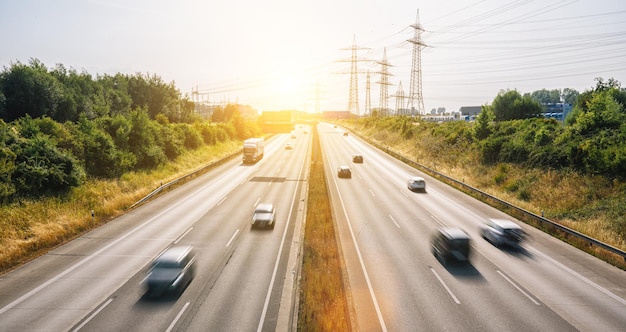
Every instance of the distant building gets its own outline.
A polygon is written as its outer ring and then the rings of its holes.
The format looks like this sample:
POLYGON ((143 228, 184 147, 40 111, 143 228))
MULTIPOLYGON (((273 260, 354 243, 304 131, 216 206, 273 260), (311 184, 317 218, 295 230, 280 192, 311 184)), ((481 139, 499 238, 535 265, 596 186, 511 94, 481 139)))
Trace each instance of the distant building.
POLYGON ((546 118, 553 118, 557 120, 562 122, 572 110, 572 105, 565 103, 541 103, 544 109, 543 116, 546 118))
POLYGON ((481 112, 482 108, 482 106, 463 106, 459 109, 460 117, 461 119, 467 121, 471 121, 475 120, 476 116, 481 112))

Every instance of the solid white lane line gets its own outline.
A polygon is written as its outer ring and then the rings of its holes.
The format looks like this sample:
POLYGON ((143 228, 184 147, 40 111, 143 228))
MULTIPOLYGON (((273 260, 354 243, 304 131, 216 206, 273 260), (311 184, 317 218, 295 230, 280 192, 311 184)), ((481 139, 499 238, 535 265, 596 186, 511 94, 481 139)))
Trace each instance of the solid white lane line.
POLYGON ((84 321, 77 327, 72 331, 74 332, 78 331, 82 328, 87 324, 109 304, 113 301, 113 298, 110 298, 102 305, 84 321))
POLYGON ((167 332, 171 332, 173 329, 175 325, 182 315, 187 308, 190 304, 190 302, 186 302, 182 309, 181 309, 177 315, 171 323, 166 331, 167 332))
MULTIPOLYGON (((297 190, 297 185, 294 190, 289 211, 288 217, 286 221, 279 248, 276 258, 276 260, 268 289, 265 300, 262 312, 257 329, 257 332, 261 332, 269 306, 269 302, 276 278, 280 261, 280 259, 285 243, 287 233, 289 226, 291 222, 291 217, 296 202, 297 190)), ((301 166, 300 170, 298 174, 302 174, 305 165, 304 161, 301 166)), ((302 179, 299 176, 298 180, 302 179)))
POLYGON ((626 305, 626 300, 613 293, 607 289, 594 282, 568 267, 549 256, 529 245, 525 246, 531 249, 537 254, 543 257, 559 267, 564 270, 576 277, 610 297, 623 305, 626 305))
MULTIPOLYGON (((350 219, 347 214, 344 201, 340 193, 337 181, 335 177, 332 177, 335 188, 338 194, 339 201, 351 236, 352 242, 354 245, 357 256, 370 294, 382 331, 387 332, 387 329, 381 310, 374 292, 372 284, 369 275, 365 266, 364 260, 357 242, 355 234, 350 219)), ((322 152, 324 156, 324 160, 329 160, 328 155, 326 150, 322 149, 322 152)), ((322 144, 320 137, 320 144, 322 144)))
POLYGON ((144 222, 135 228, 125 233, 118 238, 83 259, 40 285, 0 309, 0 315, 1 315, 49 286, 86 263, 91 261, 94 257, 98 257, 102 253, 119 243, 145 227, 155 220, 161 217, 167 213, 177 208, 182 202, 170 206, 160 213, 144 222))
POLYGON ((456 303, 457 304, 461 304, 461 303, 458 299, 452 292, 450 289, 433 268, 430 268, 432 272, 443 286, 456 303))
POLYGON ((234 234, 233 234, 229 240, 226 245, 226 247, 229 247, 239 232, 239 229, 237 229, 234 234))
MULTIPOLYGON (((362 270, 367 284, 370 295, 372 299, 379 322, 383 331, 387 331, 386 325, 379 305, 373 289, 373 287, 366 268, 364 262, 364 260, 357 242, 356 237, 346 210, 343 200, 342 196, 338 194, 339 200, 342 207, 343 212, 346 219, 348 228, 350 232, 351 236, 359 261, 362 270)), ((334 181, 337 192, 339 193, 339 189, 336 181, 334 181)))
POLYGON ((225 196, 221 199, 220 199, 216 205, 217 206, 221 205, 227 198, 227 196, 225 196))
POLYGON ((499 270, 497 270, 495 271, 499 274, 507 281, 512 285, 520 292, 533 302, 533 303, 538 306, 541 304, 538 302, 532 297, 522 289, 515 283, 503 273, 499 270))

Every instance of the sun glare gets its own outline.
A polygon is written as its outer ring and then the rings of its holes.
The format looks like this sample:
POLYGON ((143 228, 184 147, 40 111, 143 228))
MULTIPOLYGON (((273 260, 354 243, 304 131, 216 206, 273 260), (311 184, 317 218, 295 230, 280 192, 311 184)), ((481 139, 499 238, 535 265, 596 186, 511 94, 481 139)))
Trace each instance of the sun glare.
POLYGON ((290 109, 301 108, 305 101, 306 97, 304 90, 304 84, 298 78, 288 75, 284 75, 274 80, 269 86, 270 96, 266 96, 271 98, 271 104, 276 106, 272 108, 283 109, 290 109))
POLYGON ((278 79, 274 86, 274 90, 276 94, 283 95, 290 95, 296 93, 299 89, 298 82, 295 78, 288 76, 278 79))

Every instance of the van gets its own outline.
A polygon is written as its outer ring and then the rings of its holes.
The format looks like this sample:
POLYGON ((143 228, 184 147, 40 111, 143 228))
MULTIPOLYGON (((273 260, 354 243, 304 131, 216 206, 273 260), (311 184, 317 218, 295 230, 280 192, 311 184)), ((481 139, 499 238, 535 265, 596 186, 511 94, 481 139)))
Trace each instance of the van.
POLYGON ((470 237, 466 232, 459 228, 444 227, 446 228, 438 228, 431 238, 432 251, 434 256, 444 265, 451 261, 464 262, 469 260, 470 252, 470 237))

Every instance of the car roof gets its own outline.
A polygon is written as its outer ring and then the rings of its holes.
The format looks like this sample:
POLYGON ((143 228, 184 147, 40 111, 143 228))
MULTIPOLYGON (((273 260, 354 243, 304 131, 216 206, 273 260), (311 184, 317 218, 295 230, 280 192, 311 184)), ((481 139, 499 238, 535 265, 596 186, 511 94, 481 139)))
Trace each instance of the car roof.
POLYGON ((179 262, 192 251, 192 246, 178 246, 176 247, 172 247, 165 250, 156 260, 160 262, 179 262))
POLYGON ((349 166, 344 165, 340 165, 339 168, 342 169, 349 169, 349 166))
POLYGON ((273 204, 269 203, 259 203, 255 209, 255 212, 270 212, 274 209, 273 204))
POLYGON ((459 228, 451 227, 445 227, 443 228, 439 228, 438 230, 449 238, 454 239, 468 239, 470 238, 468 234, 466 232, 459 228))
POLYGON ((410 180, 415 181, 422 181, 425 179, 419 176, 414 176, 410 178, 410 180))
POLYGON ((520 229, 521 227, 519 225, 512 221, 504 219, 499 219, 491 218, 490 220, 494 223, 503 228, 513 228, 520 229))

